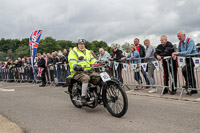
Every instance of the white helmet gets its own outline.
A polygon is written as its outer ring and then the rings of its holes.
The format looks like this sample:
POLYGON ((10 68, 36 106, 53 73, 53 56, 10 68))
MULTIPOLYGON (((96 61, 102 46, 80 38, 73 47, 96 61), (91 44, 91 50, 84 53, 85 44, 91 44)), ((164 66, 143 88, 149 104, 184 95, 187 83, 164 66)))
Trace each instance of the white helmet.
POLYGON ((77 42, 77 46, 79 44, 85 44, 86 42, 87 41, 83 38, 79 38, 77 42))

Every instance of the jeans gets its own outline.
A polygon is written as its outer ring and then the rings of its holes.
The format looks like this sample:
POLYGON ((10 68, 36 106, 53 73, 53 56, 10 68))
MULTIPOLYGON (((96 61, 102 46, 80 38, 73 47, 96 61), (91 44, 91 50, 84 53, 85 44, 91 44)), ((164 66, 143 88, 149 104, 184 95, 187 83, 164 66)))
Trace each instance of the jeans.
POLYGON ((61 79, 61 73, 60 69, 57 69, 56 73, 57 75, 56 76, 58 80, 58 85, 61 85, 62 80, 61 79))
POLYGON ((140 72, 134 72, 134 79, 138 82, 142 82, 142 79, 140 75, 140 72))
POLYGON ((141 65, 141 70, 142 74, 145 79, 146 83, 146 85, 150 85, 150 82, 145 71, 144 70, 142 66, 141 65))

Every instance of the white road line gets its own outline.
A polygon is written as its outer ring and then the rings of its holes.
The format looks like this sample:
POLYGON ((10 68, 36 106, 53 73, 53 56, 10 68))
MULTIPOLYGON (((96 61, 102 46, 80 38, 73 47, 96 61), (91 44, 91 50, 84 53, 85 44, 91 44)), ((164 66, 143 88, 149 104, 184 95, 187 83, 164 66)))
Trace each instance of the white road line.
POLYGON ((200 98, 195 99, 198 101, 200 101, 200 98))
POLYGON ((24 85, 22 86, 12 86, 2 87, 5 88, 11 88, 9 87, 14 88, 24 87, 28 86, 26 87, 31 86, 35 86, 33 85, 24 85))
POLYGON ((7 91, 8 92, 15 91, 15 89, 6 89, 0 88, 0 91, 7 91))

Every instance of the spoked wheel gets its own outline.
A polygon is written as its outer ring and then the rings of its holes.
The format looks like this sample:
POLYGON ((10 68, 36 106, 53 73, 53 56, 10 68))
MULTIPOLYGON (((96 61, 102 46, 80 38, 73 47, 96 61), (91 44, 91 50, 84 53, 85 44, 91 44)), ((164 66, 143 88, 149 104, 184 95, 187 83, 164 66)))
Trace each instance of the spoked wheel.
MULTIPOLYGON (((77 91, 79 90, 75 90, 75 93, 74 91, 71 95, 70 93, 70 98, 72 102, 75 107, 80 108, 82 107, 81 100, 81 95, 79 94, 82 94, 77 91)), ((71 88, 70 87, 70 89, 71 89, 71 88)))
POLYGON ((104 89, 103 95, 104 103, 107 109, 113 116, 118 117, 122 117, 127 112, 128 106, 128 101, 126 93, 121 87, 121 86, 117 84, 114 82, 111 82, 107 83, 107 88, 104 89))

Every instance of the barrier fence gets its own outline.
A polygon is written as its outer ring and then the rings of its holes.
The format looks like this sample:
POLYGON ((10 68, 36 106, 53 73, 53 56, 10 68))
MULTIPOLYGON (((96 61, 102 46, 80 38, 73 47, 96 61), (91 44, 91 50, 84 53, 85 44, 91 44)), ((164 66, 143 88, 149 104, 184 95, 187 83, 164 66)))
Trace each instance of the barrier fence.
MULTIPOLYGON (((188 90, 195 90, 200 91, 200 85, 199 80, 200 76, 199 71, 200 73, 200 53, 195 55, 179 56, 175 59, 171 57, 164 57, 160 60, 153 58, 143 58, 135 59, 137 58, 131 59, 133 60, 128 59, 124 61, 109 61, 107 64, 108 70, 107 72, 112 76, 116 78, 129 88, 131 86, 137 87, 141 84, 142 87, 153 88, 162 88, 161 96, 163 95, 164 89, 168 89, 169 91, 173 89, 182 90, 179 96, 179 100, 180 99, 184 91, 189 92, 188 90), (141 63, 136 63, 137 61, 141 61, 141 63)), ((33 69, 35 69, 36 75, 40 75, 41 73, 37 67, 32 68, 29 64, 28 66, 9 69, 8 68, 0 70, 0 80, 11 82, 30 82, 34 83, 41 82, 41 78, 37 76, 34 81, 33 69)), ((48 66, 44 69, 45 73, 46 81, 46 85, 50 86, 55 84, 60 85, 65 85, 67 76, 70 75, 70 69, 68 64, 61 64, 57 65, 48 66)))
MULTIPOLYGON (((0 70, 0 80, 8 82, 27 82, 36 83, 41 82, 41 75, 42 73, 38 67, 31 68, 33 67, 29 65, 28 66, 22 67, 13 67, 9 69, 8 68, 4 68, 0 70), (33 68, 35 71, 35 77, 34 79, 33 68)), ((68 64, 61 64, 59 65, 47 66, 43 71, 45 74, 46 81, 46 85, 50 85, 50 86, 54 84, 66 84, 66 79, 69 74, 70 76, 69 68, 68 64)))
POLYGON ((116 77, 120 81, 126 86, 139 86, 139 83, 134 78, 135 75, 140 75, 137 77, 141 77, 141 86, 143 87, 162 88, 162 90, 161 94, 162 96, 165 88, 171 91, 173 87, 174 89, 181 90, 181 92, 179 96, 179 100, 182 97, 184 90, 189 94, 189 90, 198 91, 200 90, 200 85, 199 80, 200 76, 199 71, 200 73, 200 65, 199 67, 200 61, 200 54, 194 54, 196 55, 178 56, 174 60, 171 56, 165 57, 161 57, 163 58, 159 61, 154 58, 145 58, 135 59, 123 61, 110 62, 109 61, 108 66, 110 66, 110 75, 116 77), (149 77, 148 76, 149 73, 146 72, 150 65, 153 72, 153 76, 149 77), (135 60, 140 60, 143 62, 141 63, 134 63, 135 60), (155 79, 155 84, 153 83, 152 85, 152 81, 151 78, 154 77, 155 79), (153 69, 152 67, 153 64, 153 69))

